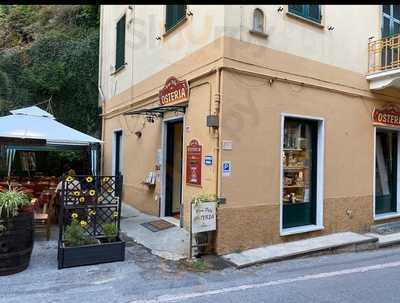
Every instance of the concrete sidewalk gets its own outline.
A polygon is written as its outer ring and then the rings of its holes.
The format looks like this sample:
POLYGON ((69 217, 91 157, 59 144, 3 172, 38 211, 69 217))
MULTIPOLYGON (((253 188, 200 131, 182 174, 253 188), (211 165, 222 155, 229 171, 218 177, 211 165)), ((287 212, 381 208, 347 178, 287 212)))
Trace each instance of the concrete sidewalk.
POLYGON ((355 251, 377 248, 377 244, 378 238, 373 236, 363 235, 351 232, 343 232, 302 240, 265 246, 263 247, 247 250, 237 253, 233 253, 223 256, 224 259, 238 268, 241 268, 257 264, 288 259, 318 252, 336 250, 340 249, 344 250, 355 251))
POLYGON ((176 226, 163 230, 154 233, 140 224, 160 219, 159 217, 148 215, 141 212, 123 202, 121 213, 121 231, 125 233, 136 242, 151 250, 152 253, 165 259, 172 260, 178 260, 187 258, 189 254, 189 233, 184 229, 176 226))

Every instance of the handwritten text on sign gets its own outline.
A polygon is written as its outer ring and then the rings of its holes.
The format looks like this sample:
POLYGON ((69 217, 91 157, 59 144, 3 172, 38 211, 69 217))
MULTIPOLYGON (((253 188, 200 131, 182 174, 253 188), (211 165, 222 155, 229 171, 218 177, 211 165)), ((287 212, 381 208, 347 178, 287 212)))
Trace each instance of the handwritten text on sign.
POLYGON ((202 202, 204 203, 192 204, 192 233, 197 233, 216 230, 216 202, 202 202))

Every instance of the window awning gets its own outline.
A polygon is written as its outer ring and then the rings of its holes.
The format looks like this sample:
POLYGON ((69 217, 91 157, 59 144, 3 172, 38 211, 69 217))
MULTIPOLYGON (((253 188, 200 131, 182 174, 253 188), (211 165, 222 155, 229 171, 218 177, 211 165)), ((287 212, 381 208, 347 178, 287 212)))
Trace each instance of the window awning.
POLYGON ((159 117, 163 117, 164 113, 169 112, 176 112, 185 113, 186 109, 186 105, 172 105, 170 106, 162 106, 145 109, 142 109, 124 113, 124 115, 142 115, 159 117))

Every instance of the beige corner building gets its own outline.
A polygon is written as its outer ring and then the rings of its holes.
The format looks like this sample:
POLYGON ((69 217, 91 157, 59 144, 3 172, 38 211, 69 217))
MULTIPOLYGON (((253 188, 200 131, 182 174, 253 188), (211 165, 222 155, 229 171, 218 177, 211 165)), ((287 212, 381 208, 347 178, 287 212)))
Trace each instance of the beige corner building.
POLYGON ((344 231, 366 232, 371 225, 400 219, 400 108, 400 5, 261 5, 257 6, 165 5, 102 5, 101 10, 99 89, 101 97, 104 147, 101 167, 105 175, 121 173, 124 177, 123 196, 125 202, 146 213, 162 217, 177 217, 185 229, 189 226, 190 200, 201 193, 217 195, 219 201, 217 212, 216 253, 223 254, 228 252, 344 231))

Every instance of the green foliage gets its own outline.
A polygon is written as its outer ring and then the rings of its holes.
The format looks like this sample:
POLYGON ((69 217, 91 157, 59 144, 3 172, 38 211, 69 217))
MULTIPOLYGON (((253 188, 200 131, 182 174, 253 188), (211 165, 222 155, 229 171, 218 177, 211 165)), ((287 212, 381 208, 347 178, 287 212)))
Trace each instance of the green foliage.
POLYGON ((108 242, 112 242, 115 241, 116 238, 118 233, 118 230, 116 225, 111 223, 107 223, 109 224, 104 224, 102 225, 103 231, 104 233, 107 238, 108 242))
POLYGON ((68 225, 64 234, 64 242, 66 246, 80 246, 84 245, 95 244, 96 242, 93 238, 89 237, 83 227, 81 227, 80 223, 77 219, 73 218, 70 225, 68 225))
POLYGON ((196 205, 200 203, 207 202, 209 202, 216 201, 216 197, 217 196, 213 195, 203 193, 193 197, 192 202, 193 203, 196 205))
POLYGON ((28 196, 25 194, 21 192, 14 190, 11 189, 5 192, 1 193, 0 194, 0 217, 4 217, 8 218, 13 217, 18 215, 18 214, 24 206, 26 206, 30 205, 30 201, 28 196))
POLYGON ((72 127, 95 136, 99 137, 100 121, 99 117, 100 111, 98 104, 98 44, 99 38, 98 23, 98 6, 92 5, 42 5, 38 6, 22 5, 0 6, 0 115, 9 115, 9 110, 39 103, 52 97, 53 112, 58 121, 72 127))

